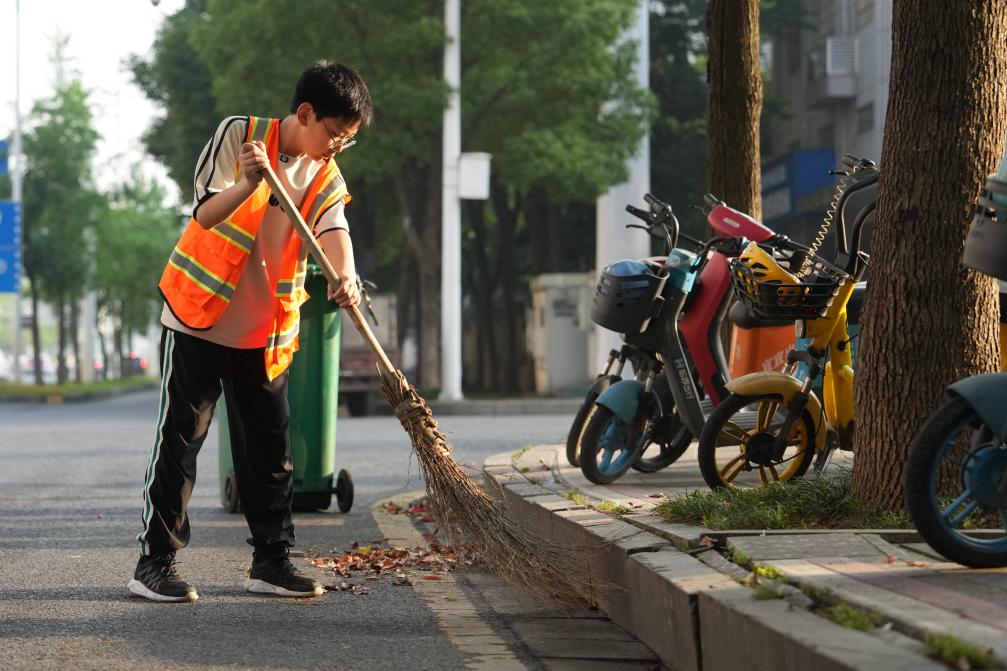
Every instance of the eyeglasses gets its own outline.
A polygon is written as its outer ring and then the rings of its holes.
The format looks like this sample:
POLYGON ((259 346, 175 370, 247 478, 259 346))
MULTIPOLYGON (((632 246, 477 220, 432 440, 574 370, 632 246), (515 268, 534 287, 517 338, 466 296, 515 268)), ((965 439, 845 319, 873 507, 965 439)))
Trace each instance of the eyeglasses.
POLYGON ((335 148, 340 151, 343 151, 351 147, 357 143, 354 135, 347 138, 341 138, 331 130, 323 120, 319 120, 319 122, 324 127, 332 142, 335 148))

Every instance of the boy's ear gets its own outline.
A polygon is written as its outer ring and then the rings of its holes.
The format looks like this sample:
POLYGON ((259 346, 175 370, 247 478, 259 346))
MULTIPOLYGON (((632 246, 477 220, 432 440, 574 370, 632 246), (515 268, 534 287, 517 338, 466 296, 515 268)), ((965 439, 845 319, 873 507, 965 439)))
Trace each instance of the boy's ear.
POLYGON ((309 102, 302 102, 297 108, 295 114, 302 126, 307 125, 308 122, 315 121, 315 115, 313 107, 309 102))

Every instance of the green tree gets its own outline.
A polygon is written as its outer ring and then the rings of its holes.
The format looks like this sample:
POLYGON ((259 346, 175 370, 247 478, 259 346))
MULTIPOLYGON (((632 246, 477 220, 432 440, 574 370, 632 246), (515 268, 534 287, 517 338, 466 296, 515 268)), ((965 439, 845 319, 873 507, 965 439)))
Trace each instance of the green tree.
POLYGON ((211 136, 220 118, 212 89, 210 72, 192 45, 193 31, 204 19, 206 0, 187 0, 183 8, 167 18, 158 32, 149 58, 134 55, 128 61, 135 82, 149 99, 163 109, 163 116, 153 120, 143 138, 144 146, 149 154, 163 163, 169 175, 179 187, 184 201, 191 201, 195 163, 199 153, 211 136))
POLYGON ((56 72, 56 86, 52 97, 36 102, 33 107, 24 141, 27 170, 24 180, 23 204, 26 224, 23 233, 23 265, 30 284, 32 311, 32 334, 35 356, 35 381, 41 383, 38 307, 40 299, 51 303, 56 311, 59 329, 59 382, 66 382, 65 349, 69 332, 75 340, 76 303, 89 283, 90 262, 85 232, 94 227, 97 197, 92 187, 90 164, 99 135, 93 128, 88 96, 65 56, 67 37, 58 37, 55 42, 53 60, 56 72))
MULTIPOLYGON (((163 205, 166 193, 156 183, 144 177, 138 165, 132 180, 114 189, 105 202, 103 214, 96 229, 95 244, 95 283, 99 317, 110 320, 113 325, 112 349, 120 371, 133 333, 142 333, 159 314, 162 304, 158 297, 157 284, 164 266, 167 253, 179 233, 182 222, 178 215, 163 205)), ((105 372, 111 372, 112 354, 102 335, 101 347, 105 372)))
POLYGON ((620 34, 631 24, 638 3, 631 0, 529 2, 525 0, 504 0, 466 5, 462 30, 463 76, 463 139, 467 150, 489 151, 493 156, 492 196, 486 208, 468 207, 471 238, 469 259, 484 387, 511 391, 520 388, 521 307, 526 301, 528 275, 537 272, 557 272, 565 246, 594 236, 593 216, 577 218, 580 230, 568 230, 555 215, 575 210, 577 204, 588 205, 593 215, 594 201, 612 185, 626 179, 626 163, 646 131, 653 105, 652 96, 635 84, 636 43, 619 43, 620 34))
MULTIPOLYGON (((509 0, 491 3, 465 3, 463 21, 463 109, 466 150, 482 150, 494 153, 494 195, 489 208, 479 211, 485 222, 485 234, 472 233, 491 264, 475 301, 504 315, 505 348, 501 360, 517 359, 520 288, 530 269, 547 267, 546 259, 563 258, 563 232, 580 243, 593 219, 593 199, 624 176, 624 163, 639 141, 651 106, 650 96, 632 83, 633 44, 612 48, 637 4, 631 0, 532 2, 528 0, 509 0), (536 254, 541 231, 548 231, 548 254, 536 254), (546 212, 545 226, 528 224, 546 212)), ((419 385, 436 386, 439 372, 439 282, 440 268, 441 120, 447 92, 443 79, 443 3, 439 0, 364 0, 232 3, 208 0, 198 20, 186 24, 186 43, 195 50, 183 57, 206 68, 212 81, 207 97, 221 114, 286 115, 294 81, 302 69, 321 56, 356 67, 368 82, 375 102, 375 129, 361 134, 361 145, 339 159, 356 200, 349 213, 363 270, 384 269, 398 281, 401 323, 415 325, 420 353, 419 385), (261 48, 282 43, 283 49, 261 48)), ((194 162, 198 148, 185 160, 194 162)))
POLYGON ((691 213, 688 208, 701 204, 706 188, 706 104, 707 98, 705 20, 706 0, 686 0, 678 2, 652 2, 650 25, 650 85, 658 103, 658 112, 651 129, 651 176, 652 192, 676 208, 683 231, 699 238, 706 237, 708 229, 703 218, 691 213))

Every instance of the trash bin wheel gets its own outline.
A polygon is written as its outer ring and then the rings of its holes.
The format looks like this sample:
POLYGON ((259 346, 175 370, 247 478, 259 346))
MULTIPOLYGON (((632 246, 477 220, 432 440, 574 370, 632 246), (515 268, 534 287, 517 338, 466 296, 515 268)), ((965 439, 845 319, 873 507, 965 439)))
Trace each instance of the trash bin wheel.
POLYGON ((340 512, 345 513, 349 512, 352 507, 354 496, 354 489, 352 480, 349 470, 341 469, 337 476, 336 486, 334 491, 340 512))
POLYGON ((235 473, 233 469, 229 470, 225 480, 224 489, 222 493, 221 500, 223 506, 228 513, 237 513, 240 508, 240 503, 235 473))

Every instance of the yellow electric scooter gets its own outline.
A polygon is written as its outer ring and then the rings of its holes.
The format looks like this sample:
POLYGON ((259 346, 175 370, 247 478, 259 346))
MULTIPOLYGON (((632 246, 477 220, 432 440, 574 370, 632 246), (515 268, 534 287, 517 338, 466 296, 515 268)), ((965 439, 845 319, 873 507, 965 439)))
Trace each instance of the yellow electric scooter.
POLYGON ((851 245, 846 240, 845 209, 855 195, 876 187, 879 171, 870 160, 845 157, 847 170, 816 244, 809 247, 783 239, 768 251, 752 242, 742 255, 730 263, 735 295, 762 319, 795 319, 798 339, 811 339, 806 350, 790 350, 784 372, 756 372, 731 381, 726 388, 732 393, 710 415, 699 438, 698 459, 703 478, 711 488, 757 486, 802 476, 815 460, 816 470, 824 470, 835 448, 851 450, 854 421, 853 398, 853 373, 846 307, 866 269, 869 256, 860 250, 864 223, 874 211, 873 199, 858 212, 853 226, 851 245), (837 256, 833 263, 814 255, 837 211, 837 256), (824 370, 824 406, 811 387, 824 370), (743 418, 755 416, 754 424, 743 418))

